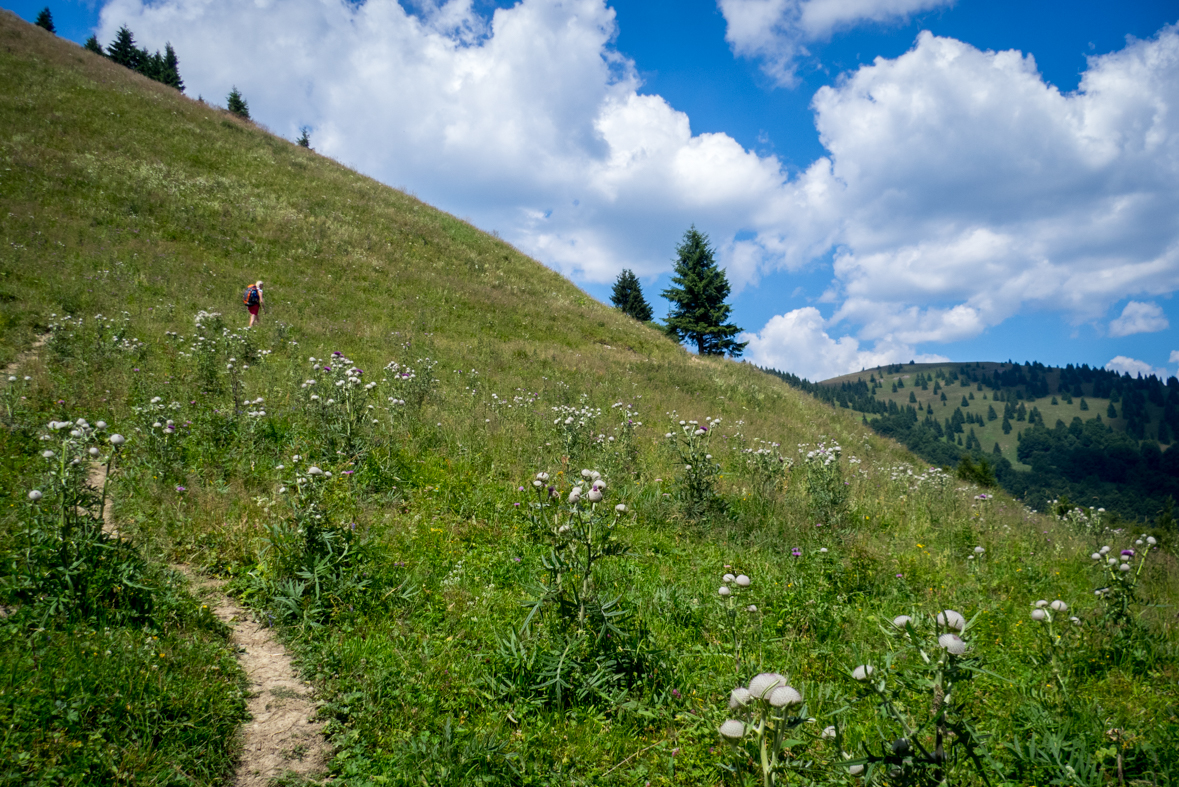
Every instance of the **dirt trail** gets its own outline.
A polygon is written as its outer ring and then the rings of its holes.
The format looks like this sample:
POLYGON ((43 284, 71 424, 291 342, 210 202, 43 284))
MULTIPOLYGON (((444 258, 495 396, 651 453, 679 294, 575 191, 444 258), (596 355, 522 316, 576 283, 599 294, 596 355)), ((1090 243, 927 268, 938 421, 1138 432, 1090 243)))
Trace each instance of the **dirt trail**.
MULTIPOLYGON (((224 582, 201 576, 187 565, 173 565, 188 578, 196 591, 207 599, 216 616, 231 628, 238 659, 249 680, 248 709, 252 719, 244 728, 242 755, 233 782, 234 787, 267 787, 275 778, 284 777, 287 784, 323 779, 329 749, 322 733, 322 723, 311 721, 316 709, 310 685, 299 680, 288 651, 273 636, 270 630, 253 621, 249 614, 222 591, 224 582)), ((108 497, 103 513, 104 531, 117 538, 119 534, 108 497)), ((106 478, 106 468, 100 464, 91 467, 89 481, 94 488, 101 490, 106 478)))
POLYGON ((49 333, 45 333, 36 338, 30 348, 20 353, 14 361, 5 366, 3 374, 7 376, 15 374, 19 369, 23 365, 37 356, 41 347, 45 345, 50 335, 49 333))

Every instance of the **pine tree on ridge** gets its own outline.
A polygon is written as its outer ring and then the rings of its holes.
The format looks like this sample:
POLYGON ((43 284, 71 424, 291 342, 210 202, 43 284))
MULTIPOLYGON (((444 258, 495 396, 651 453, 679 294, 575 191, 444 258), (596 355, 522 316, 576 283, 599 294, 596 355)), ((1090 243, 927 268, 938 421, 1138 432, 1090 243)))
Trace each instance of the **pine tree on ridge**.
POLYGON ((673 285, 662 293, 672 304, 666 320, 666 331, 678 341, 695 343, 699 355, 722 355, 727 353, 732 357, 739 357, 747 345, 732 338, 743 330, 728 321, 732 308, 725 302, 731 291, 726 275, 717 265, 708 238, 692 225, 676 250, 678 259, 674 267, 673 285))
POLYGON ((227 107, 228 111, 244 119, 250 119, 248 104, 236 86, 234 86, 227 98, 227 107))
POLYGON ((35 25, 44 29, 51 33, 57 34, 49 7, 45 7, 38 15, 35 22, 35 25))
POLYGON ((624 269, 619 275, 613 287, 611 298, 612 304, 629 316, 641 322, 649 322, 653 316, 652 310, 642 293, 640 282, 631 269, 624 269))

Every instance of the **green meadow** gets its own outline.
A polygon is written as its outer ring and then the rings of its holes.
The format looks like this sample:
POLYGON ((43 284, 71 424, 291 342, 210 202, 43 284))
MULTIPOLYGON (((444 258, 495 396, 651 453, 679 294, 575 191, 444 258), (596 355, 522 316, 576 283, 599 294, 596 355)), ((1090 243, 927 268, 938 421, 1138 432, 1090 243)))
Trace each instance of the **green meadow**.
POLYGON ((226 579, 231 592, 284 639, 316 692, 333 752, 326 778, 343 785, 1175 785, 1179 771, 1179 588, 1171 529, 1111 529, 1095 511, 1040 513, 928 465, 861 424, 858 414, 829 406, 742 362, 693 356, 658 332, 602 304, 500 239, 257 126, 141 77, 3 13, 0 30, 0 361, 12 364, 0 400, 0 785, 225 785, 239 758, 245 684, 226 633, 175 566, 226 579), (256 278, 266 282, 262 324, 247 331, 241 291, 256 278), (112 499, 117 534, 102 531, 103 497, 112 499), (106 488, 88 481, 93 464, 110 467, 106 488))

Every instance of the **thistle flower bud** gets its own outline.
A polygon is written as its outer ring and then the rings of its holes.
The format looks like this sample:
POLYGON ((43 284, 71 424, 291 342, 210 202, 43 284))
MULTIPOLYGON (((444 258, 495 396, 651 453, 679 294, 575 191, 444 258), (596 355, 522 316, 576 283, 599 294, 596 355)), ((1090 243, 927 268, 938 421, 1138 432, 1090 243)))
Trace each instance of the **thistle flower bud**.
POLYGON ((1059 612, 1063 612, 1068 610, 1068 605, 1063 601, 1058 599, 1051 603, 1050 608, 1054 611, 1059 612))
POLYGON ((722 597, 729 597, 731 594, 731 590, 726 586, 721 586, 718 590, 718 594, 722 597))
POLYGON ((55 456, 55 452, 51 450, 46 450, 41 453, 43 458, 47 459, 51 459, 55 456))
POLYGON ((162 424, 158 421, 157 421, 152 424, 152 428, 161 428, 162 424))
POLYGON ((788 686, 779 686, 772 691, 769 696, 769 704, 773 707, 784 707, 801 704, 803 699, 800 693, 792 687, 788 686))
POLYGON ((581 497, 579 488, 575 488, 569 495, 567 499, 569 504, 576 504, 580 501, 581 497))
POLYGON ((1069 618, 1071 622, 1077 625, 1080 625, 1082 621, 1077 617, 1073 616, 1069 618))
POLYGON ((1040 622, 1045 621, 1048 617, 1047 613, 1042 609, 1034 609, 1031 613, 1031 618, 1035 621, 1040 622))
POLYGON ((1145 543, 1142 539, 1138 539, 1133 543, 1137 546, 1141 546, 1145 543))
POLYGON ((592 503, 596 503, 600 502, 603 498, 602 494, 597 488, 592 488, 586 495, 588 500, 592 503))
POLYGON ((1101 554, 1096 552, 1090 555, 1092 560, 1097 561, 1101 559, 1101 554))
POLYGON ((972 551, 977 555, 981 555, 985 553, 985 548, 981 546, 976 546, 972 551))
POLYGON ((749 587, 751 583, 751 581, 749 577, 743 574, 736 576, 735 580, 735 584, 742 588, 749 587))
POLYGON ((628 509, 626 505, 621 503, 616 505, 614 510, 618 514, 622 514, 626 513, 628 509))
POLYGON ((823 729, 820 735, 821 738, 826 739, 832 739, 836 737, 836 728, 833 726, 828 726, 823 729))
POLYGON ((726 573, 722 579, 725 583, 732 583, 736 579, 735 575, 730 573, 726 573))
POLYGON ((605 482, 599 479, 594 479, 594 480, 591 486, 592 489, 595 489, 600 491, 606 488, 605 482))
POLYGON ((120 434, 115 433, 110 438, 110 443, 117 447, 123 445, 125 442, 125 438, 120 434))
POLYGON ((864 765, 853 765, 848 767, 849 775, 853 776, 857 776, 861 775, 864 771, 864 765))
POLYGON ((967 648, 966 643, 959 637, 955 634, 951 633, 940 635, 938 642, 940 646, 952 655, 961 655, 965 653, 967 648))
POLYGON ((307 471, 308 476, 318 476, 323 475, 323 471, 316 466, 311 466, 307 471))
POLYGON ((904 629, 913 619, 907 615, 899 615, 893 619, 892 624, 899 629, 904 629))
POLYGON ((542 482, 549 480, 549 474, 545 472, 538 472, 536 475, 536 479, 542 482))
POLYGON ((534 480, 533 479, 532 484, 535 488, 542 488, 544 485, 542 481, 540 480, 534 480))
POLYGON ((601 476, 600 472, 596 471, 591 471, 591 477, 595 482, 599 480, 601 476))
POLYGON ((592 472, 587 469, 582 469, 580 475, 587 480, 592 478, 592 472))
POLYGON ((744 724, 740 721, 731 719, 724 722, 719 729, 720 735, 732 741, 739 741, 744 735, 745 729, 744 724))
POLYGON ((95 423, 95 428, 100 430, 105 429, 107 425, 106 422, 100 420, 95 423))
POLYGON ((42 499, 43 495, 39 490, 31 490, 28 494, 28 499, 32 502, 37 502, 42 499))
POLYGON ((1124 573, 1131 571, 1131 566, 1127 563, 1122 563, 1119 567, 1119 571, 1124 573))
POLYGON ((756 676, 750 681, 749 690, 753 697, 759 699, 766 699, 774 689, 785 685, 785 678, 781 674, 775 673, 761 673, 756 676))
POLYGON ((1107 560, 1107 565, 1112 566, 1117 565, 1118 561, 1117 558, 1113 557, 1109 557, 1107 560))
POLYGON ((1106 555, 1111 551, 1111 547, 1107 545, 1101 547, 1099 551, 1101 555, 1106 555))
POLYGON ((874 672, 874 667, 871 665, 860 665, 855 668, 852 673, 853 678, 858 681, 866 681, 874 672))
POLYGON ((753 604, 751 604, 747 606, 746 611, 750 612, 751 613, 756 613, 758 610, 757 606, 753 604))
POLYGON ((733 689, 730 695, 729 704, 730 709, 735 710, 745 706, 753 699, 752 695, 746 687, 738 687, 733 689))
POLYGON ((1050 603, 1045 600, 1039 600, 1035 602, 1035 607, 1041 609, 1047 607, 1050 603))
POLYGON ((99 456, 100 452, 98 448, 93 446, 88 449, 88 453, 90 456, 95 458, 99 456))
POLYGON ((965 628, 966 622, 965 618, 959 613, 953 610, 945 610, 937 615, 937 624, 943 627, 956 630, 960 632, 965 628))
POLYGON ((1146 540, 1148 545, 1153 546, 1157 544, 1157 540, 1154 536, 1149 536, 1146 540))

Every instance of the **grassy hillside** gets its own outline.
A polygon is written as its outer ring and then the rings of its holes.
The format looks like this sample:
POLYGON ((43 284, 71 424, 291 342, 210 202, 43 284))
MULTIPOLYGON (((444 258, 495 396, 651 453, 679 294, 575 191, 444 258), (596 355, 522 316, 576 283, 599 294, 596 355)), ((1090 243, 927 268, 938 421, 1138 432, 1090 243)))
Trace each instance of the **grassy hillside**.
POLYGON ((606 307, 496 238, 331 161, 0 14, 0 321, 0 350, 9 361, 49 334, 2 390, 0 444, 0 784, 219 784, 230 773, 242 687, 222 631, 166 566, 177 561, 229 578, 238 596, 287 639, 319 694, 335 751, 331 772, 339 784, 1107 784, 1174 784, 1179 762, 1173 534, 1109 532, 1098 515, 1075 511, 1047 518, 932 469, 838 411, 743 363, 693 357, 656 332, 606 307), (102 534, 84 468, 108 460, 120 540, 102 534), (246 331, 241 289, 260 277, 269 307, 259 328, 246 331), (733 687, 780 689, 775 671, 796 688, 750 699, 733 687), (1105 543, 1128 567, 1088 557, 1105 543), (1037 599, 1068 602, 1034 613, 1037 599))

